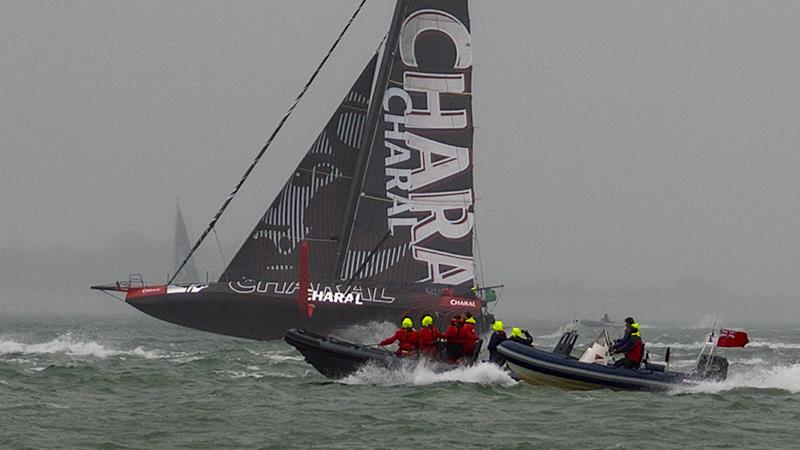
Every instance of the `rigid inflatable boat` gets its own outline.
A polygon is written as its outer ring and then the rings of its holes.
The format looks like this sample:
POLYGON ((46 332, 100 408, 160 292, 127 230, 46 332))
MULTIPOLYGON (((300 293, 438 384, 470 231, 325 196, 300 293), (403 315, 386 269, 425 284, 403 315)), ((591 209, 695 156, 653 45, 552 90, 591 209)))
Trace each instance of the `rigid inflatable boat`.
POLYGON ((553 351, 547 351, 507 340, 497 348, 505 358, 508 366, 518 378, 530 383, 559 387, 565 389, 577 389, 582 390, 606 388, 617 390, 667 390, 679 385, 690 385, 707 380, 720 381, 726 379, 728 363, 726 359, 716 355, 701 353, 696 370, 691 373, 668 371, 668 364, 657 364, 645 362, 637 369, 617 367, 607 364, 608 356, 605 340, 600 338, 579 359, 570 355, 578 335, 576 331, 568 331, 563 336, 553 351))
MULTIPOLYGON (((285 341, 297 349, 315 369, 328 378, 342 378, 354 373, 367 364, 371 364, 392 369, 416 363, 419 357, 397 357, 395 353, 380 347, 355 343, 298 329, 290 329, 284 336, 285 341)), ((434 371, 445 371, 451 369, 455 366, 441 361, 430 361, 431 367, 434 371)), ((474 363, 480 350, 481 341, 479 341, 474 354, 464 358, 460 365, 469 365, 474 363)))

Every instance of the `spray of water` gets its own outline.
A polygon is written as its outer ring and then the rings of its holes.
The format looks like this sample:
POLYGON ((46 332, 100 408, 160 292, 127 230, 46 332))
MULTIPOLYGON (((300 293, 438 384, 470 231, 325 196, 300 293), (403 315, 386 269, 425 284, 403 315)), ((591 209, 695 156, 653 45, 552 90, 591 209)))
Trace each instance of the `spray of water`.
POLYGON ((356 324, 340 330, 334 333, 334 337, 351 342, 366 344, 374 344, 393 334, 399 325, 388 322, 373 322, 375 321, 362 324, 356 324))
POLYGON ((148 359, 155 359, 168 357, 171 355, 166 355, 159 352, 144 350, 141 346, 127 351, 111 349, 93 340, 82 340, 71 333, 67 333, 47 342, 30 344, 9 339, 0 340, 0 355, 19 354, 25 355, 44 354, 64 354, 74 356, 86 356, 102 358, 121 356, 133 356, 148 359))
POLYGON ((390 386, 405 385, 424 386, 438 383, 455 382, 500 386, 506 387, 516 384, 506 371, 491 363, 480 363, 472 366, 449 368, 442 370, 441 366, 422 360, 418 360, 404 365, 398 368, 388 368, 371 365, 367 365, 354 374, 339 381, 344 384, 355 385, 373 385, 390 386))
POLYGON ((791 365, 779 365, 768 367, 751 367, 729 374, 727 380, 720 382, 705 382, 692 386, 678 387, 674 393, 715 393, 743 389, 772 389, 786 391, 795 394, 800 393, 800 363, 791 365))

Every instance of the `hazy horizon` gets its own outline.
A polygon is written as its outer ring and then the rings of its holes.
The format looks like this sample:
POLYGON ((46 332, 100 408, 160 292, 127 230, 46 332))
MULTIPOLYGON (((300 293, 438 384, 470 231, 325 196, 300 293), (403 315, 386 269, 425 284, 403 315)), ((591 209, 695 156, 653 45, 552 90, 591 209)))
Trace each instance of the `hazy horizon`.
MULTIPOLYGON (((800 5, 796 2, 678 2, 561 3, 473 1, 471 7, 474 73, 476 224, 486 282, 506 284, 500 312, 547 318, 633 315, 688 321, 716 314, 734 320, 796 321, 800 314, 800 237, 800 36, 800 5)), ((175 202, 179 197, 193 241, 231 190, 359 2, 317 2, 169 2, 104 3, 5 2, 0 11, 0 193, 0 303, 3 313, 75 313, 131 309, 88 289, 88 285, 122 279, 135 272, 166 275, 171 268, 175 202)), ((198 267, 219 274, 261 215, 386 32, 394 2, 369 3, 219 226, 224 258, 220 257, 212 236, 200 250, 198 267)))

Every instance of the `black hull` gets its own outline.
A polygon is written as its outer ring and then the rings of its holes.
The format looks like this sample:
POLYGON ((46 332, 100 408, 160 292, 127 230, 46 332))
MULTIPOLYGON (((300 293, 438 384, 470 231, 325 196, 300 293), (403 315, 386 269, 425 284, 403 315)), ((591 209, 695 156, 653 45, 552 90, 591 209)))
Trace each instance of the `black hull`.
POLYGON ((328 309, 318 308, 311 319, 299 312, 296 302, 290 299, 265 296, 250 296, 239 294, 183 294, 140 298, 127 300, 128 304, 149 315, 164 321, 194 329, 231 336, 259 340, 280 340, 288 329, 302 327, 318 333, 327 334, 351 325, 372 321, 395 321, 403 314, 394 308, 372 308, 362 311, 351 308, 328 309))
MULTIPOLYGON (((379 347, 358 344, 309 332, 305 330, 292 329, 287 331, 284 338, 286 342, 296 348, 315 369, 328 378, 336 379, 343 378, 356 372, 362 367, 368 364, 372 364, 391 369, 396 369, 406 364, 414 364, 419 362, 418 356, 403 358, 397 357, 394 353, 379 347)), ((430 367, 435 371, 445 371, 451 369, 455 366, 442 362, 429 360, 430 367)), ((476 362, 482 342, 480 341, 474 353, 461 364, 470 365, 476 362)))
POLYGON ((371 363, 386 367, 400 366, 402 360, 387 350, 380 348, 356 344, 308 332, 304 330, 291 329, 287 331, 284 338, 286 342, 296 348, 315 369, 328 378, 336 379, 343 378, 355 372, 366 364, 371 363))
MULTIPOLYGON (((292 295, 245 294, 227 290, 224 283, 215 284, 198 292, 167 293, 166 287, 155 293, 143 292, 150 288, 140 289, 133 295, 129 292, 125 302, 151 316, 171 323, 194 329, 230 336, 260 340, 273 340, 283 338, 286 331, 292 328, 303 328, 313 332, 326 335, 356 324, 377 321, 397 322, 407 315, 418 321, 423 314, 434 314, 440 326, 446 323, 452 315, 464 313, 465 308, 457 306, 451 308, 439 307, 428 299, 397 298, 392 304, 365 301, 361 304, 325 303, 315 302, 313 312, 309 319, 305 307, 299 307, 297 297, 292 295)), ((478 331, 483 332, 487 327, 479 309, 473 311, 478 321, 478 331)))

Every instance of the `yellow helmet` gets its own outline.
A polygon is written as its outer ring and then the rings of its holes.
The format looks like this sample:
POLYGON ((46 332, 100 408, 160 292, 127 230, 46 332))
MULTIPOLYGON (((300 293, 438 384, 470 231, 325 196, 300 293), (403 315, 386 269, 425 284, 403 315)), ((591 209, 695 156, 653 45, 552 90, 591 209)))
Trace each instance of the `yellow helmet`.
POLYGON ((433 321, 433 319, 430 315, 426 315, 422 318, 421 322, 422 326, 427 326, 432 325, 433 321))
POLYGON ((412 318, 405 317, 407 318, 404 318, 401 324, 402 328, 404 329, 408 329, 413 327, 413 323, 411 319, 412 318))
POLYGON ((633 331, 631 334, 633 336, 640 336, 640 331, 639 327, 640 327, 638 323, 635 322, 631 324, 631 329, 632 327, 633 331))
POLYGON ((502 331, 503 331, 504 325, 503 327, 503 322, 499 320, 498 320, 494 322, 493 326, 493 330, 497 332, 502 331))
POLYGON ((469 317, 464 321, 465 323, 476 324, 476 319, 473 317, 469 317))
POLYGON ((521 337, 522 335, 521 329, 518 327, 513 327, 512 330, 511 335, 515 337, 521 337))

